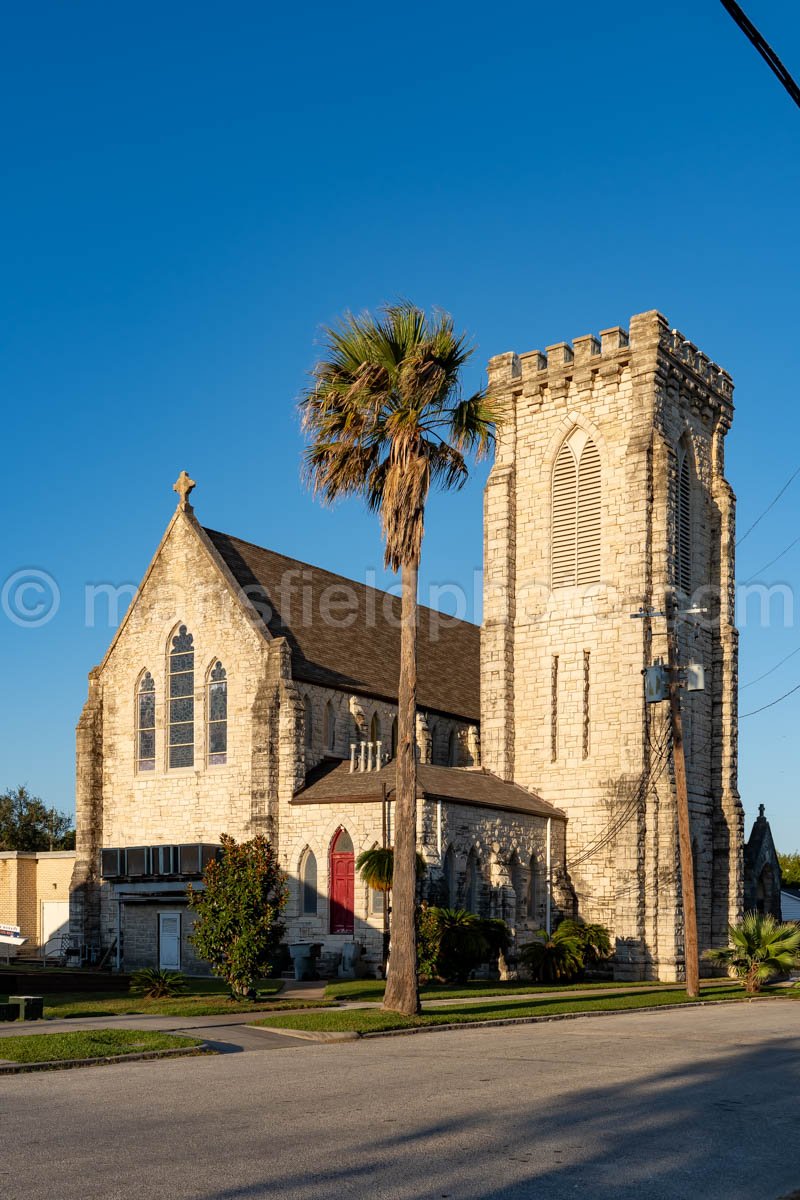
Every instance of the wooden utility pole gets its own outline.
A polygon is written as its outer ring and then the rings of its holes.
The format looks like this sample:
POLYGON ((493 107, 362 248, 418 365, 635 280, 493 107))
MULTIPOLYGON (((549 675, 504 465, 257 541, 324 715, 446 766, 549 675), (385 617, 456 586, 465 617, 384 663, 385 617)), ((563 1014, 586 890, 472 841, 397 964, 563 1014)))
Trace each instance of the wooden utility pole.
POLYGON ((689 997, 696 998, 699 993, 699 958, 694 873, 685 758, 682 726, 677 635, 677 603, 673 592, 667 595, 666 614, 669 678, 668 683, 677 807, 683 912, 684 918, 684 942, 686 991, 689 997))

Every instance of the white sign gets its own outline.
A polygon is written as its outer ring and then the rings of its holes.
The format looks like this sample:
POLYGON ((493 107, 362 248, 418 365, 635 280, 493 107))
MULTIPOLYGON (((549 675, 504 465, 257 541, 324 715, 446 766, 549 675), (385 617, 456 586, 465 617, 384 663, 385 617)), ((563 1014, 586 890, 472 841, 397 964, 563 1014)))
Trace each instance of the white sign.
POLYGON ((19 936, 21 932, 21 927, 14 925, 0 922, 0 935, 9 936, 19 936))

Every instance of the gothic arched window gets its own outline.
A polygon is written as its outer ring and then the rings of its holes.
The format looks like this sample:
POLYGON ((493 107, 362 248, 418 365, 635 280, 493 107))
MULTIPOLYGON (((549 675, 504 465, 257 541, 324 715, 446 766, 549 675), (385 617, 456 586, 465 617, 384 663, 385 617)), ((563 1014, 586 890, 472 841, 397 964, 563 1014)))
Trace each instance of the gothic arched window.
POLYGON ((398 737, 398 729, 397 718, 395 717, 392 722, 391 729, 391 758, 393 759, 397 757, 398 737))
POLYGON ((444 856, 442 866, 444 891, 445 895, 444 906, 450 908, 455 908, 457 905, 456 886, 456 870, 455 855, 452 846, 449 846, 444 856))
POLYGON ((169 768, 190 767, 194 765, 194 654, 193 637, 182 624, 173 639, 169 657, 169 768))
POLYGON ((324 745, 326 752, 331 753, 335 750, 336 742, 336 716, 332 701, 328 701, 324 710, 323 733, 324 745))
POLYGON ((448 740, 447 756, 448 766, 456 766, 458 761, 458 739, 456 729, 451 729, 448 740))
POLYGON ((151 771, 155 769, 155 684, 151 674, 148 670, 142 678, 138 688, 137 703, 136 757, 137 771, 151 771))
POLYGON ((480 871, 477 853, 474 848, 469 853, 466 866, 465 879, 465 885, 464 908, 468 911, 479 915, 480 897, 480 871))
POLYGON ((553 588, 599 582, 601 566, 601 474, 599 454, 593 441, 580 429, 576 427, 562 445, 553 467, 551 505, 551 584, 553 588))
POLYGON ((376 710, 372 717, 370 727, 370 741, 374 743, 381 740, 382 732, 382 727, 380 718, 376 710))
POLYGON ((678 459, 676 533, 676 582, 679 590, 689 596, 692 590, 691 535, 691 478, 689 454, 685 446, 679 448, 678 459))
POLYGON ((312 915, 317 913, 318 900, 317 883, 317 860, 311 849, 307 848, 302 857, 300 867, 301 903, 301 912, 305 915, 312 915))
POLYGON ((227 763, 228 726, 227 721, 227 680, 226 671, 221 662, 217 660, 209 675, 207 709, 208 720, 207 741, 207 753, 209 765, 223 765, 227 763))

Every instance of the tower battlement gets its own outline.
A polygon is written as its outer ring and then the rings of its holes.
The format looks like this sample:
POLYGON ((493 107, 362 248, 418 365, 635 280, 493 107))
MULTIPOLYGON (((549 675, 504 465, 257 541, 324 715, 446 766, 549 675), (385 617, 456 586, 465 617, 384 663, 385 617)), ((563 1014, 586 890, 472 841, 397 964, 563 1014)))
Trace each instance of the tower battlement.
POLYGON ((575 372, 601 372, 604 366, 624 367, 640 352, 656 352, 665 367, 678 370, 725 402, 731 403, 734 384, 729 373, 713 361, 677 329, 671 329, 666 318, 656 309, 631 317, 628 329, 617 326, 600 331, 600 335, 589 334, 576 337, 571 342, 561 342, 546 347, 544 351, 534 350, 523 353, 507 352, 493 357, 488 364, 490 387, 505 389, 517 383, 541 386, 551 374, 558 373, 559 379, 568 378, 575 372))

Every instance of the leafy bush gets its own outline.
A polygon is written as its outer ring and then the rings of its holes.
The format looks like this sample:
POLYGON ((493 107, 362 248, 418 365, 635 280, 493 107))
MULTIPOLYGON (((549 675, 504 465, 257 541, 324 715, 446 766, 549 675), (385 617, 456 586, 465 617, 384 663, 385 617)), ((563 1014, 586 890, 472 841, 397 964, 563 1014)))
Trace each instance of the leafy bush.
POLYGON ((776 976, 787 973, 800 964, 800 926, 792 922, 780 923, 772 915, 749 911, 737 925, 729 925, 730 947, 705 950, 704 956, 706 960, 726 967, 730 977, 741 980, 748 994, 756 994, 765 983, 776 976))
POLYGON ((186 981, 180 973, 156 968, 147 968, 134 972, 131 978, 131 991, 155 999, 177 996, 186 991, 186 981))
POLYGON ((189 903, 199 916, 190 939, 200 956, 209 962, 214 973, 226 981, 235 995, 255 995, 254 982, 266 973, 277 951, 285 929, 281 916, 287 897, 286 876, 279 866, 277 856, 270 842, 262 835, 241 844, 223 833, 221 857, 207 865, 203 878, 204 891, 188 888, 189 903))
POLYGON ((520 949, 519 959, 524 971, 535 981, 545 983, 567 981, 579 974, 584 964, 583 952, 580 940, 568 928, 564 930, 565 921, 550 935, 544 930, 537 931, 533 940, 520 949))

